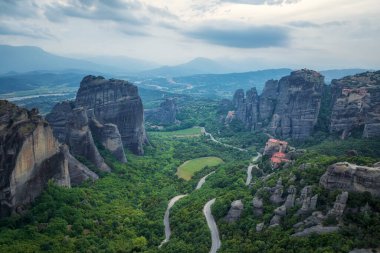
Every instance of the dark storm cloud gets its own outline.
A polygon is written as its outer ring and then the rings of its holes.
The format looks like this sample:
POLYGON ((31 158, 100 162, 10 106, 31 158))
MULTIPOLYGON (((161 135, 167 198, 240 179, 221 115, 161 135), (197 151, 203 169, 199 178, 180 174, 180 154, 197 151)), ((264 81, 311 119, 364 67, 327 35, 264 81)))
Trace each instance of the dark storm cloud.
POLYGON ((265 4, 272 5, 291 4, 296 3, 302 1, 300 0, 220 0, 221 2, 238 3, 242 4, 259 5, 263 5, 265 4))
POLYGON ((255 48, 278 47, 286 46, 289 39, 288 30, 282 27, 272 26, 241 26, 227 27, 221 24, 218 26, 204 26, 197 29, 185 32, 185 35, 197 39, 213 44, 229 47, 242 48, 255 48), (227 28, 219 28, 221 27, 225 27, 227 28))

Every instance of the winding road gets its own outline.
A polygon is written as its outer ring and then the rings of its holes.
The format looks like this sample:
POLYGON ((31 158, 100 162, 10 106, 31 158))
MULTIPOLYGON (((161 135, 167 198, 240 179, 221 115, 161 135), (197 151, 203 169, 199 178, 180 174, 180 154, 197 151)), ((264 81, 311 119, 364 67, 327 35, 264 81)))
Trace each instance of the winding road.
POLYGON ((213 216, 211 212, 211 207, 214 203, 216 199, 214 198, 206 203, 203 209, 203 212, 206 218, 207 223, 209 228, 211 232, 212 245, 210 251, 210 253, 216 253, 219 248, 221 247, 221 243, 218 230, 217 225, 213 216))
POLYGON ((222 145, 226 147, 238 150, 244 152, 248 152, 248 150, 237 147, 227 144, 221 142, 215 139, 211 133, 208 133, 204 127, 201 127, 201 133, 210 138, 210 140, 214 142, 215 143, 222 145))
POLYGON ((165 238, 161 243, 159 247, 159 248, 164 244, 169 241, 171 234, 170 224, 169 220, 170 210, 174 205, 177 201, 186 196, 187 196, 187 194, 185 195, 179 195, 174 197, 169 201, 167 209, 164 216, 165 235, 165 238))
POLYGON ((196 187, 196 190, 200 189, 203 185, 205 182, 206 178, 216 172, 214 171, 210 173, 200 179, 196 187))
POLYGON ((261 153, 257 152, 257 156, 253 158, 252 159, 252 160, 247 169, 247 177, 245 185, 249 185, 252 179, 252 170, 255 166, 255 168, 259 167, 255 164, 253 164, 257 162, 257 161, 262 155, 261 153))
MULTIPOLYGON (((212 245, 209 253, 216 253, 221 246, 221 242, 217 225, 213 216, 211 212, 211 207, 215 202, 215 198, 206 203, 203 209, 203 212, 207 222, 209 228, 211 232, 212 245)), ((171 234, 170 224, 169 220, 170 210, 174 205, 177 201, 186 196, 187 195, 179 195, 174 197, 169 201, 167 209, 164 216, 165 238, 159 246, 159 248, 164 244, 168 242, 170 238, 171 234)), ((225 147, 235 149, 244 152, 248 152, 248 150, 237 147, 223 143, 215 139, 211 133, 208 133, 204 127, 201 127, 201 133, 210 138, 210 140, 225 147)), ((252 170, 256 165, 255 164, 262 155, 261 153, 257 152, 257 156, 253 157, 251 162, 247 169, 247 176, 246 185, 249 185, 252 179, 252 170)), ((205 182, 207 177, 215 173, 215 170, 200 179, 197 185, 195 190, 199 190, 205 182)))

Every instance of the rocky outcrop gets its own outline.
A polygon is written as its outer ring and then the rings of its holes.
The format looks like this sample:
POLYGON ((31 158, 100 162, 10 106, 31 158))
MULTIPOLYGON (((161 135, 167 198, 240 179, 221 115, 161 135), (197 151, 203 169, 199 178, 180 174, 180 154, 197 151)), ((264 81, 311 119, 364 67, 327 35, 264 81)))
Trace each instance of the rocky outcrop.
POLYGON ((134 85, 126 81, 113 79, 108 80, 100 76, 96 77, 91 75, 83 78, 78 91, 75 102, 76 107, 82 107, 87 110, 92 109, 96 118, 101 124, 110 123, 117 125, 119 131, 122 139, 123 145, 136 154, 141 155, 144 153, 143 146, 147 141, 144 125, 144 114, 142 102, 138 92, 138 88, 134 85))
POLYGON ((278 81, 276 80, 271 80, 267 81, 260 97, 259 109, 260 115, 260 120, 264 126, 268 125, 269 124, 271 120, 276 106, 278 95, 278 81))
POLYGON ((253 199, 253 203, 252 201, 253 207, 253 212, 256 217, 262 216, 263 214, 263 200, 260 198, 256 196, 253 199))
POLYGON ((71 186, 76 186, 88 180, 93 181, 97 180, 99 178, 97 174, 90 170, 71 155, 67 146, 63 145, 61 149, 64 154, 65 158, 68 162, 68 166, 71 186))
POLYGON ((290 208, 294 207, 295 204, 296 194, 297 191, 295 186, 291 185, 293 186, 289 186, 288 191, 288 195, 285 201, 284 205, 286 208, 290 208))
POLYGON ((310 70, 302 69, 304 70, 294 71, 288 76, 284 77, 279 81, 270 80, 266 84, 262 93, 259 97, 255 88, 247 91, 245 96, 243 90, 237 90, 233 98, 233 102, 236 118, 243 122, 247 129, 256 130, 265 127, 273 134, 282 138, 305 139, 311 135, 316 124, 320 108, 322 94, 324 83, 324 77, 317 72, 310 70))
POLYGON ((334 204, 333 208, 328 212, 328 215, 337 216, 335 217, 340 217, 343 215, 346 205, 348 198, 348 192, 343 192, 337 196, 335 201, 334 204))
POLYGON ((307 228, 319 225, 321 225, 324 220, 325 220, 325 216, 321 213, 323 212, 315 211, 308 217, 304 220, 295 224, 293 227, 295 228, 298 233, 306 228, 307 228))
POLYGON ((316 209, 318 198, 318 194, 316 194, 313 196, 311 196, 312 192, 312 187, 310 186, 306 186, 301 190, 300 197, 296 199, 296 204, 301 206, 301 207, 297 212, 297 214, 301 215, 304 214, 314 211, 316 209))
POLYGON ((277 182, 276 186, 271 189, 272 195, 270 197, 270 202, 273 204, 278 205, 284 202, 284 199, 282 197, 284 189, 283 188, 282 181, 280 178, 277 182))
POLYGON ((278 140, 276 139, 270 138, 266 143, 263 154, 264 155, 272 156, 275 153, 279 152, 284 153, 287 151, 288 143, 285 141, 278 140))
POLYGON ((332 89, 332 108, 330 130, 333 133, 340 133, 343 139, 356 129, 362 131, 362 136, 368 138, 376 136, 380 136, 380 71, 375 72, 366 72, 358 75, 350 76, 337 80, 333 80, 331 85, 332 89))
POLYGON ((276 102, 276 105, 269 128, 270 132, 283 138, 304 139, 310 136, 317 121, 320 107, 324 81, 324 77, 317 72, 309 70, 293 71, 290 76, 283 77, 278 84, 278 98, 276 102))
POLYGON ((270 228, 275 227, 280 225, 281 221, 281 216, 277 215, 275 215, 271 218, 270 223, 269 229, 270 228))
POLYGON ((18 107, 6 101, 0 100, 0 202, 0 216, 5 216, 15 211, 21 211, 25 205, 33 201, 41 192, 49 180, 53 180, 59 185, 70 187, 70 178, 68 168, 68 162, 65 158, 64 154, 61 150, 57 141, 54 137, 51 129, 46 121, 40 116, 36 110, 29 111, 18 107))
POLYGON ((256 225, 256 232, 260 232, 264 229, 265 223, 260 223, 256 225))
POLYGON ((367 191, 376 196, 380 196, 380 167, 370 167, 360 166, 345 162, 336 163, 328 167, 326 172, 320 179, 320 184, 328 189, 338 189, 346 191, 357 192, 363 192, 367 191))
POLYGON ((168 125, 176 123, 176 115, 178 111, 176 100, 171 98, 167 98, 164 102, 161 103, 159 108, 152 109, 148 109, 144 111, 146 121, 153 122, 151 123, 162 125, 168 125))
POLYGON ((259 97, 256 88, 252 88, 246 92, 246 95, 244 95, 244 90, 240 89, 236 91, 233 99, 233 103, 235 106, 235 118, 239 120, 244 123, 246 128, 254 130, 258 127, 257 125, 259 121, 259 97))
POLYGON ((241 200, 236 200, 231 203, 231 206, 226 217, 225 218, 226 221, 230 223, 235 222, 239 219, 241 215, 244 208, 244 206, 241 200))
POLYGON ((109 166, 105 164, 104 160, 100 154, 95 144, 89 125, 89 121, 87 115, 87 111, 82 107, 74 108, 75 105, 71 102, 65 101, 54 106, 51 113, 46 116, 46 118, 52 126, 54 133, 58 140, 62 143, 66 143, 69 147, 71 153, 75 156, 85 158, 92 163, 98 168, 103 171, 110 171, 109 166))
POLYGON ((127 159, 124 150, 123 145, 119 131, 116 125, 110 123, 102 124, 98 122, 91 111, 89 111, 89 115, 90 119, 89 124, 91 131, 94 136, 95 140, 99 141, 105 148, 111 152, 118 161, 122 163, 126 163, 127 159))
POLYGON ((307 228, 300 232, 298 232, 290 236, 295 237, 303 237, 308 236, 312 234, 319 234, 317 235, 330 233, 337 232, 339 229, 339 227, 335 226, 331 226, 325 227, 321 225, 317 225, 309 228, 307 228))

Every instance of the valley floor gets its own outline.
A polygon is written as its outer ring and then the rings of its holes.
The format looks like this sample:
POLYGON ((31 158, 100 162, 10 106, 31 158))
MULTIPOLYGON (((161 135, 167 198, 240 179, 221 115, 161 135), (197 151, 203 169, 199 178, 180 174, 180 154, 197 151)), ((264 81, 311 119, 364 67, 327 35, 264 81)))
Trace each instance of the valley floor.
MULTIPOLYGON (((203 211, 205 204, 214 199, 211 211, 218 228, 221 246, 218 252, 345 252, 355 248, 371 247, 380 239, 380 219, 378 214, 360 217, 345 217, 343 227, 350 226, 356 218, 354 230, 344 229, 337 233, 297 238, 290 236, 294 232, 293 225, 300 220, 292 214, 297 210, 291 210, 280 227, 256 232, 256 225, 262 222, 269 224, 275 206, 264 204, 264 217, 258 218, 253 217, 252 198, 262 186, 274 187, 280 176, 287 187, 289 175, 295 175, 297 188, 301 187, 300 178, 306 184, 314 185, 319 193, 324 204, 329 205, 333 202, 337 193, 328 193, 318 187, 318 181, 328 165, 343 159, 348 159, 355 163, 369 164, 374 162, 379 156, 378 150, 361 157, 346 157, 345 152, 350 144, 337 142, 327 142, 308 148, 308 152, 297 160, 293 166, 287 169, 276 171, 265 181, 259 179, 263 173, 272 173, 264 159, 251 170, 252 178, 247 186, 247 168, 257 154, 255 150, 263 147, 263 141, 259 141, 253 146, 248 147, 248 152, 226 146, 211 140, 209 136, 194 136, 192 131, 184 131, 191 136, 186 138, 164 133, 149 133, 151 145, 146 147, 146 154, 143 158, 127 153, 129 162, 125 165, 118 163, 108 153, 103 153, 113 170, 94 183, 87 183, 82 186, 69 189, 61 188, 52 184, 23 216, 14 216, 0 221, 0 252, 195 252, 209 252, 212 245, 211 234, 203 211), (199 171, 188 181, 178 178, 176 174, 177 168, 186 161, 197 158, 214 156, 223 158, 224 163, 214 167, 207 167, 199 171), (245 208, 239 220, 233 223, 227 223, 224 219, 232 201, 241 199, 245 208), (158 247, 165 238, 165 229, 163 220, 168 203, 173 197, 188 194, 173 205, 170 210, 170 240, 158 247), (315 165, 308 171, 298 171, 299 164, 310 163, 315 165), (209 175, 200 189, 195 190, 201 178, 209 175)), ((367 149, 380 149, 378 141, 353 140, 359 151, 367 149)), ((239 137, 233 139, 226 137, 222 140, 234 144, 239 137)), ((372 201, 373 205, 380 208, 380 202, 372 201)), ((257 136, 258 141, 264 137, 257 136)))

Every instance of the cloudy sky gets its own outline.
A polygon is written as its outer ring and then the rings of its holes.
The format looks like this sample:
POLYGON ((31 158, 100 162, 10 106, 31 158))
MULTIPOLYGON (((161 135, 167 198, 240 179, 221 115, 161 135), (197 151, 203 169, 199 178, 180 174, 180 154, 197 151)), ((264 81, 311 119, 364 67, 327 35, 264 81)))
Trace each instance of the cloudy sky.
POLYGON ((196 57, 207 57, 213 59, 223 59, 246 60, 252 64, 252 69, 273 67, 314 68, 318 69, 359 67, 380 69, 380 0, 374 0, 192 0, 4 0, 0 0, 0 44, 38 46, 50 52, 67 56, 83 57, 104 55, 133 57, 164 64, 178 64, 196 57))

